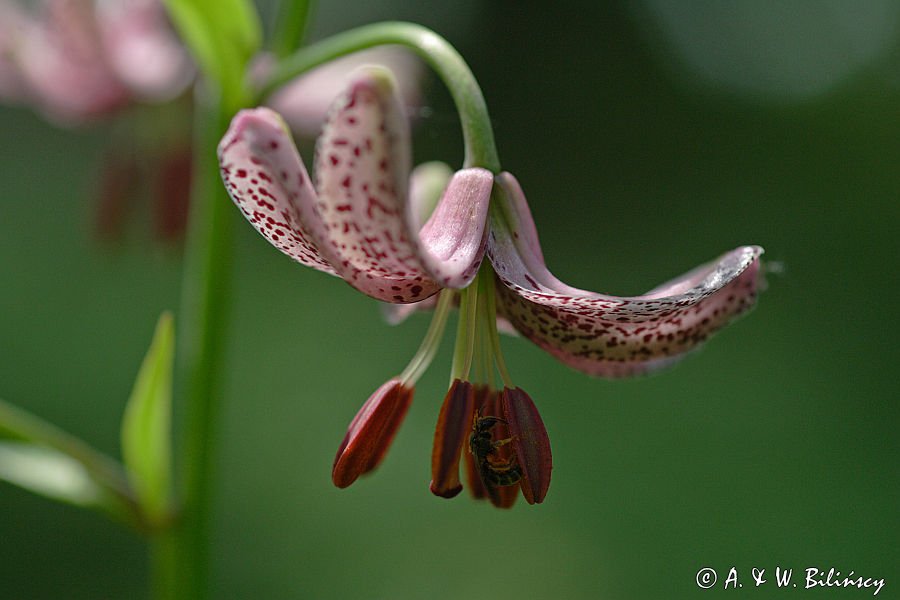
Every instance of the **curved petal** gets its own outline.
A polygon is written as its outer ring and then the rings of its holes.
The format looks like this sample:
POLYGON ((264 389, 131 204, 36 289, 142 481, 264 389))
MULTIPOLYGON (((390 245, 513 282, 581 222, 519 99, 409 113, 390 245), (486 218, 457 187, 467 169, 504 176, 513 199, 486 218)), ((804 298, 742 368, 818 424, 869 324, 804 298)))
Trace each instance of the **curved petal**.
POLYGON ((399 303, 415 302, 428 297, 443 287, 463 287, 469 283, 483 255, 484 218, 490 190, 484 169, 470 169, 457 173, 432 215, 433 226, 426 223, 421 240, 413 227, 413 216, 408 203, 410 144, 408 125, 400 109, 389 71, 367 67, 355 77, 348 91, 334 106, 318 143, 316 163, 318 199, 314 210, 303 215, 324 257, 346 281, 361 291, 380 300, 399 303))
POLYGON ((232 199, 247 219, 268 241, 297 262, 331 274, 335 272, 317 249, 301 217, 300 205, 314 205, 318 199, 284 122, 277 114, 266 108, 239 111, 233 120, 229 129, 218 148, 220 167, 226 188, 232 199))
POLYGON ((560 282, 547 270, 540 251, 535 228, 522 191, 514 177, 505 172, 498 177, 498 207, 492 214, 492 226, 488 252, 500 282, 498 293, 505 314, 521 333, 568 365, 592 375, 618 377, 646 373, 672 364, 682 355, 698 346, 714 332, 751 307, 757 295, 760 248, 756 246, 740 247, 642 296, 616 297, 577 289, 560 282))
POLYGON ((467 286, 477 273, 484 255, 487 215, 494 176, 491 172, 480 168, 469 168, 455 173, 431 216, 419 233, 419 256, 427 272, 444 287, 461 288, 467 286))

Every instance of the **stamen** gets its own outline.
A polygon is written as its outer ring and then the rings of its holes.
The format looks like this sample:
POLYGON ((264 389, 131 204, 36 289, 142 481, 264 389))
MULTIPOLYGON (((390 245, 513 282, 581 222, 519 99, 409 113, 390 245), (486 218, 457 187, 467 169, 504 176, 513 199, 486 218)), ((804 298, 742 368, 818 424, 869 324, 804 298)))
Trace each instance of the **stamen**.
POLYGON ((505 387, 514 387, 503 357, 496 321, 496 310, 494 272, 490 265, 486 264, 481 267, 478 277, 478 282, 482 289, 482 293, 485 299, 487 326, 496 366, 505 387))
POLYGON ((477 275, 473 284, 461 291, 460 315, 451 375, 451 383, 456 380, 468 381, 473 361, 476 333, 478 309, 478 287, 477 283, 482 273, 483 266, 477 275))
POLYGON ((438 299, 430 325, 420 346, 415 355, 399 377, 402 384, 406 386, 414 385, 425 372, 436 354, 443 336, 448 317, 451 309, 456 291, 449 289, 443 289, 439 294, 438 299))

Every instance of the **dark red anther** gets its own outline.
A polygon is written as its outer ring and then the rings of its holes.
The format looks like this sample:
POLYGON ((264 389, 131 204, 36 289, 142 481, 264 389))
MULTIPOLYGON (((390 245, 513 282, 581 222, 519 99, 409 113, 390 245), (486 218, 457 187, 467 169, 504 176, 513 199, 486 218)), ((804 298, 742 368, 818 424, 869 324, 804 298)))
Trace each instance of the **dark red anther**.
MULTIPOLYGON (((477 500, 488 498, 488 492, 483 482, 479 473, 479 467, 476 463, 470 448, 463 449, 465 459, 466 471, 466 478, 470 494, 477 500)), ((496 395, 496 392, 486 385, 475 385, 474 400, 475 414, 473 414, 473 421, 477 414, 485 414, 484 411, 485 404, 492 395, 496 395)), ((471 433, 472 423, 469 425, 471 433)))
MULTIPOLYGON (((507 509, 513 506, 519 496, 519 485, 510 485, 508 486, 487 486, 488 497, 495 507, 507 509)), ((498 416, 506 420, 504 409, 500 400, 500 393, 496 390, 491 389, 482 409, 482 416, 498 416)), ((497 461, 502 462, 511 461, 514 466, 517 462, 512 444, 506 444, 495 449, 497 461)), ((498 422, 493 428, 494 440, 503 440, 511 437, 507 422, 498 422)))
POLYGON ((432 480, 429 488, 434 494, 446 498, 453 498, 463 489, 459 478, 459 464, 462 452, 469 438, 474 410, 474 389, 471 383, 457 379, 453 381, 442 406, 435 432, 432 460, 432 480))
POLYGON ((405 386, 397 379, 392 379, 377 389, 364 404, 352 421, 336 455, 333 467, 332 478, 334 485, 340 488, 348 487, 360 476, 376 468, 385 455, 410 406, 415 388, 405 386))
POLYGON ((519 388, 504 388, 501 394, 500 400, 512 440, 511 444, 522 472, 522 477, 519 483, 523 494, 529 504, 542 503, 549 488, 552 468, 552 459, 549 438, 537 409, 530 397, 519 388))

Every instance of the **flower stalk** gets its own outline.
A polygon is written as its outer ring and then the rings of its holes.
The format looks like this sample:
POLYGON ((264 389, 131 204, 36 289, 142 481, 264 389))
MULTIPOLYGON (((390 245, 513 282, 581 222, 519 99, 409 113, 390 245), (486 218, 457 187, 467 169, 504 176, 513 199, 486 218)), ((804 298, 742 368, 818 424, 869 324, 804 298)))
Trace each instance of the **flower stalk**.
POLYGON ((415 24, 402 22, 385 22, 359 27, 333 36, 295 52, 280 62, 258 90, 257 99, 261 101, 287 82, 319 65, 354 52, 381 45, 400 45, 409 48, 424 60, 438 75, 448 88, 460 117, 465 147, 464 168, 481 167, 497 174, 500 170, 500 163, 494 140, 492 127, 482 92, 470 69, 460 54, 443 38, 427 28, 415 24))
POLYGON ((191 211, 186 245, 178 354, 185 408, 183 438, 180 448, 180 474, 181 508, 179 517, 171 529, 154 537, 151 552, 154 575, 154 597, 161 600, 203 600, 208 594, 210 531, 217 432, 221 408, 220 367, 227 335, 227 312, 231 277, 232 227, 230 202, 223 188, 213 148, 226 130, 232 114, 243 104, 241 98, 227 98, 201 85, 196 91, 195 162, 191 194, 191 211))

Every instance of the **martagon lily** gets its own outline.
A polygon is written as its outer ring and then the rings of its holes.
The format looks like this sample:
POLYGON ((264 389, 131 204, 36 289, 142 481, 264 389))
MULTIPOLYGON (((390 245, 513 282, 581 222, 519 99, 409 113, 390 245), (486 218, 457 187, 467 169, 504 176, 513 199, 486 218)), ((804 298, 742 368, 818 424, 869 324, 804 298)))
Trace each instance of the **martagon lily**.
POLYGON ((451 385, 439 414, 432 455, 432 493, 452 498, 462 489, 458 468, 464 460, 470 489, 476 498, 489 498, 495 506, 510 507, 520 491, 529 503, 542 503, 549 487, 552 464, 549 438, 533 400, 513 383, 501 355, 497 324, 498 318, 572 368, 594 376, 619 377, 646 373, 671 364, 754 304, 758 287, 761 247, 742 246, 639 297, 617 297, 580 290, 560 282, 546 268, 534 224, 524 195, 514 176, 471 167, 452 173, 449 167, 429 162, 411 171, 409 130, 389 73, 372 68, 360 70, 334 104, 317 145, 313 183, 282 119, 269 108, 240 111, 219 146, 221 172, 228 192, 245 217, 273 245, 299 263, 339 277, 358 290, 383 302, 435 306, 432 324, 408 368, 376 390, 351 422, 334 462, 332 477, 338 488, 347 486, 381 462, 411 403, 415 384, 433 358, 452 305, 459 303, 460 319, 451 385), (495 368, 504 385, 500 391, 494 387, 495 368))

